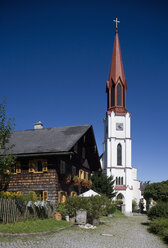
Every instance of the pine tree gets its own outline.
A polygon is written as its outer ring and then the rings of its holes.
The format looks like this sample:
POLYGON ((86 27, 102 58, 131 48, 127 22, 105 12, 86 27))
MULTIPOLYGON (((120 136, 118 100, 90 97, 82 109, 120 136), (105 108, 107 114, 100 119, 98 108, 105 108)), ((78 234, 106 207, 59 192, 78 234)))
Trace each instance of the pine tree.
POLYGON ((0 105, 0 190, 3 190, 6 184, 10 178, 12 173, 13 167, 15 163, 15 156, 11 155, 10 152, 10 151, 12 147, 9 143, 10 138, 13 130, 14 128, 14 123, 12 119, 8 119, 6 115, 6 109, 5 98, 4 100, 0 105))
POLYGON ((102 172, 96 172, 92 175, 91 179, 93 184, 92 185, 92 190, 96 191, 97 193, 104 194, 109 198, 111 198, 115 197, 116 193, 114 191, 114 181, 112 177, 113 176, 108 177, 102 172))

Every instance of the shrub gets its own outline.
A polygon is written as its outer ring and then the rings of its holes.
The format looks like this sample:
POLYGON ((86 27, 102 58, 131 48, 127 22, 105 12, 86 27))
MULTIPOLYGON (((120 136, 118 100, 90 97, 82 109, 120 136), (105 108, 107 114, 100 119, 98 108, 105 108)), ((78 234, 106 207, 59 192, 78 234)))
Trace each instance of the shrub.
POLYGON ((115 200, 117 201, 113 201, 113 203, 116 208, 117 209, 121 211, 121 206, 123 203, 123 201, 121 200, 115 200))
POLYGON ((106 216, 106 215, 114 213, 116 209, 115 207, 109 199, 105 196, 93 196, 88 198, 73 196, 75 197, 69 197, 66 202, 65 205, 66 210, 68 215, 71 217, 75 216, 76 215, 76 211, 82 209, 87 211, 87 212, 88 219, 91 223, 93 219, 97 219, 101 216, 106 216))
POLYGON ((60 213, 61 213, 63 219, 65 219, 65 217, 67 213, 67 209, 65 203, 59 203, 56 208, 56 211, 60 213))
POLYGON ((132 211, 135 212, 137 211, 137 204, 136 200, 132 200, 132 211))
POLYGON ((151 219, 166 217, 164 218, 168 218, 168 202, 160 202, 162 201, 159 202, 149 210, 147 214, 149 218, 149 219, 153 220, 151 219))
POLYGON ((153 220, 150 224, 149 230, 154 233, 156 234, 163 235, 163 233, 165 230, 166 228, 168 231, 168 219, 164 218, 160 218, 162 219, 157 219, 153 220))
POLYGON ((167 228, 163 230, 163 236, 166 242, 168 242, 168 228, 167 228))

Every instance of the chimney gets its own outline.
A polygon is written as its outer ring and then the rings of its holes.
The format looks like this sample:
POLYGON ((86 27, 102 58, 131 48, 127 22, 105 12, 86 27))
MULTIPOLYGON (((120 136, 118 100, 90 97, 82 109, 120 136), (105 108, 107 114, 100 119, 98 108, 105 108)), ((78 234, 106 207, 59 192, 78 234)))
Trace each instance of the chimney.
POLYGON ((43 127, 43 125, 41 121, 37 121, 39 122, 34 123, 34 129, 42 129, 43 127))

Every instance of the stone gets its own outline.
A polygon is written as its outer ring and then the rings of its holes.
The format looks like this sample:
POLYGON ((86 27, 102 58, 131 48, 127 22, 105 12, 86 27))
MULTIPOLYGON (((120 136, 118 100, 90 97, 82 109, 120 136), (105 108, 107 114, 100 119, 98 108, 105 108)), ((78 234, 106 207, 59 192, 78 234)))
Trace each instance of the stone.
POLYGON ((85 210, 80 210, 76 211, 76 223, 79 225, 85 225, 87 221, 87 211, 85 210))

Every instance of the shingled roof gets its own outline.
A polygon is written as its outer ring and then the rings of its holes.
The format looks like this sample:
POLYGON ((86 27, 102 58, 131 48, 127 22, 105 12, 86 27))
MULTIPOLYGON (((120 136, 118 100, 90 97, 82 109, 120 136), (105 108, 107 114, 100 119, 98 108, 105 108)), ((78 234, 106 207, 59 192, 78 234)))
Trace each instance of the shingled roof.
POLYGON ((13 144, 14 146, 11 151, 12 154, 15 154, 19 155, 23 154, 48 153, 52 153, 67 152, 71 150, 71 149, 74 145, 92 126, 90 125, 81 125, 79 126, 69 126, 61 127, 49 128, 35 129, 20 131, 15 131, 11 136, 10 140, 10 144, 13 144))

